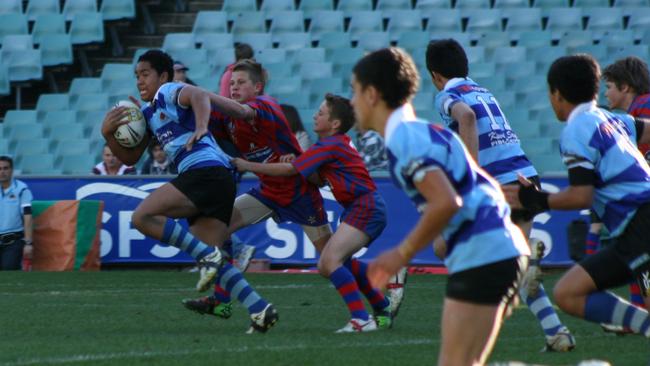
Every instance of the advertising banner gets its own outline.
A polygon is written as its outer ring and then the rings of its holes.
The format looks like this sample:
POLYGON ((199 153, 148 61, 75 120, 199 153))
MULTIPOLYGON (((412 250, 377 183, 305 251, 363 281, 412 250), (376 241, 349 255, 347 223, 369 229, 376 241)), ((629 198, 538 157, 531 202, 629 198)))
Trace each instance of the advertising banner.
MULTIPOLYGON (((131 217, 138 204, 151 192, 166 182, 169 178, 132 176, 126 177, 109 177, 98 176, 76 178, 20 177, 31 189, 35 200, 101 200, 105 204, 102 218, 101 245, 100 255, 102 264, 125 263, 191 263, 194 259, 177 249, 147 238, 132 226, 131 217)), ((277 223, 271 219, 241 230, 236 234, 245 242, 257 247, 256 258, 269 258, 272 264, 313 265, 317 263, 317 253, 299 226, 292 223, 277 223)), ((388 224, 382 235, 367 248, 358 252, 355 256, 368 261, 384 250, 397 244, 417 222, 418 216, 414 207, 402 191, 395 187, 390 178, 379 177, 374 179, 387 205, 388 224)), ((566 265, 571 263, 568 253, 566 234, 566 228, 570 221, 579 217, 581 213, 553 211, 536 216, 533 235, 547 243, 547 253, 542 263, 554 265, 566 265)), ((325 205, 333 230, 337 226, 341 209, 327 189, 321 189, 325 205)), ((411 264, 441 264, 440 260, 434 256, 432 248, 428 248, 417 255, 411 264)), ((545 189, 555 191, 567 185, 567 178, 550 178, 542 180, 545 189)), ((240 194, 258 185, 257 178, 245 177, 239 185, 238 190, 240 194)))

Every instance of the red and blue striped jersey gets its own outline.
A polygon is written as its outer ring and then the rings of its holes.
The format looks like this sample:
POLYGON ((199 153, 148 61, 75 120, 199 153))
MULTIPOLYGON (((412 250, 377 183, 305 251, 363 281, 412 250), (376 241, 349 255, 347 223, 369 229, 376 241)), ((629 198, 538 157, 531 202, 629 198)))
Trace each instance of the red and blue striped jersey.
MULTIPOLYGON (((219 111, 216 107, 212 106, 210 125, 210 129, 215 137, 230 140, 245 159, 252 162, 269 163, 278 162, 280 156, 288 154, 300 155, 302 151, 278 103, 270 96, 259 96, 245 104, 256 110, 256 117, 251 121, 240 119, 234 119, 219 111)), ((306 194, 319 194, 317 187, 309 183, 300 175, 289 177, 277 177, 257 174, 260 180, 260 193, 266 198, 283 206, 289 205, 296 197, 306 194)))
POLYGON ((333 195, 340 204, 345 207, 354 202, 357 198, 369 193, 376 191, 376 187, 370 176, 361 156, 351 143, 350 137, 344 134, 338 134, 333 136, 322 138, 293 162, 294 167, 302 176, 307 177, 316 172, 331 187, 333 195))
MULTIPOLYGON (((628 113, 634 117, 646 118, 650 118, 650 94, 643 94, 635 97, 628 109, 628 113)), ((648 152, 650 152, 650 144, 639 144, 639 149, 647 160, 648 158, 648 152)))

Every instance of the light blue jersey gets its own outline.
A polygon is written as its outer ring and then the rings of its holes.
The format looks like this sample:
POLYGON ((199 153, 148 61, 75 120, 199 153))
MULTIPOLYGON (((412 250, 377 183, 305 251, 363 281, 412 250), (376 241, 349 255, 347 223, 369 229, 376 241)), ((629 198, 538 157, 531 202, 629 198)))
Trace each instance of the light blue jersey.
POLYGON ((392 112, 386 127, 385 137, 391 175, 398 186, 404 190, 420 212, 425 208, 426 201, 416 188, 414 182, 423 177, 426 172, 434 170, 443 171, 456 191, 463 201, 462 206, 449 222, 442 234, 447 244, 447 256, 444 261, 450 273, 454 273, 507 259, 530 254, 526 241, 521 232, 510 220, 510 209, 496 182, 473 162, 459 137, 449 130, 415 118, 411 105, 406 105, 392 112))
POLYGON ((621 234, 640 205, 650 202, 650 170, 644 158, 631 140, 636 138, 636 133, 630 116, 613 114, 597 107, 595 103, 585 103, 579 105, 571 112, 561 136, 560 147, 563 160, 568 169, 581 167, 595 171, 596 177, 593 208, 614 237, 621 234))
POLYGON ((218 146, 209 132, 197 142, 195 142, 191 151, 187 151, 184 146, 195 130, 195 116, 192 108, 179 105, 178 96, 185 84, 181 83, 165 83, 159 88, 153 101, 141 109, 150 127, 167 155, 171 157, 179 173, 192 169, 213 166, 223 166, 230 169, 230 158, 218 146))
POLYGON ((479 143, 478 164, 501 184, 517 181, 517 173, 529 178, 538 174, 522 149, 518 137, 511 128, 495 97, 486 89, 479 86, 469 78, 455 78, 448 81, 443 90, 436 95, 435 104, 443 120, 449 128, 458 133, 459 129, 458 122, 451 118, 451 109, 457 102, 464 102, 475 112, 479 143))
POLYGON ((12 179, 8 188, 4 189, 0 186, 0 234, 19 232, 24 231, 24 227, 23 216, 25 211, 29 212, 31 207, 33 197, 31 192, 25 183, 16 179, 12 179))

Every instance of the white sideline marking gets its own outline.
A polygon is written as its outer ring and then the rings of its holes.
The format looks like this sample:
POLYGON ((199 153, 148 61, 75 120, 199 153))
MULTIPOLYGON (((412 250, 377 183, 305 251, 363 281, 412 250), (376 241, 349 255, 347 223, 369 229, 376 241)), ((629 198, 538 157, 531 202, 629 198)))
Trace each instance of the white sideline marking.
MULTIPOLYGON (((78 362, 99 361, 115 360, 120 359, 143 358, 166 356, 184 356, 200 354, 208 354, 224 351, 221 349, 212 348, 207 350, 193 350, 195 351, 184 350, 161 352, 138 352, 134 351, 130 352, 90 354, 82 354, 63 357, 41 358, 35 358, 0 364, 4 366, 21 366, 51 364, 58 364, 78 362)), ((412 339, 414 340, 387 342, 372 342, 374 341, 352 343, 348 341, 344 343, 327 347, 302 345, 272 346, 242 347, 230 349, 227 351, 240 353, 252 351, 289 351, 303 349, 313 349, 336 348, 347 347, 345 348, 368 347, 386 347, 416 345, 424 345, 440 343, 431 339, 412 339)))

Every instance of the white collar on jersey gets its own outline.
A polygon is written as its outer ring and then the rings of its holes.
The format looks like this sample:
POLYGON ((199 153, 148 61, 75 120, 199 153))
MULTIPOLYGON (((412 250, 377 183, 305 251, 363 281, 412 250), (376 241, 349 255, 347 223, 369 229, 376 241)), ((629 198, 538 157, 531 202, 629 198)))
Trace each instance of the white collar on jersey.
POLYGON ((396 109, 390 115, 386 124, 384 132, 384 136, 385 144, 389 144, 389 140, 392 135, 394 131, 400 123, 407 121, 413 121, 417 119, 414 112, 413 107, 409 102, 396 109))
POLYGON ((596 109, 597 107, 596 101, 589 101, 591 102, 586 102, 578 105, 572 110, 567 119, 567 123, 571 121, 577 117, 580 114, 592 109, 596 109))
POLYGON ((451 88, 463 81, 470 80, 469 78, 453 78, 448 80, 443 89, 443 91, 446 91, 451 88))

